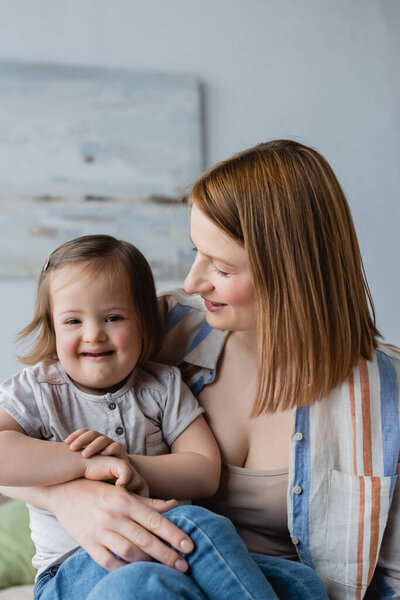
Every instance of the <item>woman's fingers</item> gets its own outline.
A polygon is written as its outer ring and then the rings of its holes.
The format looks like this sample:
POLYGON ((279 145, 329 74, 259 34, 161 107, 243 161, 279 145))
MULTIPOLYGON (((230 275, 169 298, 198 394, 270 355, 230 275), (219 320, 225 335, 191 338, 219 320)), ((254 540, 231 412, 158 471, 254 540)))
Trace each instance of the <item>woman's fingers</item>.
POLYGON ((93 549, 91 556, 103 567, 110 571, 114 570, 130 562, 145 561, 151 561, 150 557, 144 553, 138 548, 132 546, 131 542, 119 534, 112 531, 106 531, 102 540, 102 544, 93 549), (96 557, 95 559, 94 553, 96 553, 96 557))
POLYGON ((176 506, 176 501, 155 500, 131 494, 124 489, 99 481, 90 481, 86 479, 80 479, 57 486, 51 486, 48 491, 48 507, 56 516, 64 530, 98 562, 105 568, 114 569, 121 565, 120 559, 127 561, 143 560, 143 555, 184 572, 188 565, 178 552, 189 553, 193 550, 194 544, 187 535, 161 515, 176 506))
POLYGON ((130 504, 128 515, 132 520, 132 522, 141 526, 144 530, 139 539, 132 540, 136 544, 145 552, 160 562, 165 562, 157 556, 154 556, 149 549, 156 547, 158 548, 157 540, 151 533, 165 541, 181 552, 188 553, 192 552, 194 545, 191 539, 183 532, 154 509, 151 499, 146 498, 132 494, 129 498, 130 504))
POLYGON ((119 538, 113 546, 116 550, 116 554, 128 563, 137 560, 138 550, 148 556, 149 558, 183 572, 187 571, 188 567, 187 561, 173 548, 171 548, 153 534, 136 523, 128 519, 123 519, 118 527, 119 538))
MULTIPOLYGON (((118 559, 107 547, 99 544, 92 548, 90 547, 85 548, 88 553, 93 559, 97 563, 106 570, 111 571, 115 570, 120 567, 124 566, 126 563, 122 560, 118 559)), ((147 560, 145 559, 138 559, 141 560, 147 560)))
POLYGON ((153 498, 143 498, 142 501, 149 505, 153 509, 160 513, 166 512, 179 505, 177 499, 168 499, 168 500, 153 498))

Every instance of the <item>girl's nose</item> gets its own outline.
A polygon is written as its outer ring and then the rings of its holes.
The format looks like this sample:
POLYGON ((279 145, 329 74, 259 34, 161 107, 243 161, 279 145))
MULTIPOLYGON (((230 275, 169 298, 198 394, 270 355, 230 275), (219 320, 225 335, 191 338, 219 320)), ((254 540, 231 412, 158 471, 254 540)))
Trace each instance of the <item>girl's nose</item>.
POLYGON ((203 294, 213 289, 213 286, 208 277, 207 272, 207 266, 204 262, 204 257, 202 258, 198 255, 195 260, 185 280, 184 284, 184 288, 187 294, 203 294))
POLYGON ((84 341, 89 343, 93 343, 104 342, 107 337, 105 330, 102 324, 95 323, 91 323, 86 325, 84 332, 84 341))

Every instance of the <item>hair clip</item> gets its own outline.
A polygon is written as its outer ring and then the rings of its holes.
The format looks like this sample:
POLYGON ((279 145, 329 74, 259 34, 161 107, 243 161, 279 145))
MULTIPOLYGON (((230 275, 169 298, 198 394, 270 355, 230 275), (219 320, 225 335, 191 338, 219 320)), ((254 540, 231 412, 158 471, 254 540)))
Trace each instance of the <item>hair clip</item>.
POLYGON ((46 271, 49 265, 50 261, 50 257, 48 257, 44 265, 42 270, 43 272, 46 271))

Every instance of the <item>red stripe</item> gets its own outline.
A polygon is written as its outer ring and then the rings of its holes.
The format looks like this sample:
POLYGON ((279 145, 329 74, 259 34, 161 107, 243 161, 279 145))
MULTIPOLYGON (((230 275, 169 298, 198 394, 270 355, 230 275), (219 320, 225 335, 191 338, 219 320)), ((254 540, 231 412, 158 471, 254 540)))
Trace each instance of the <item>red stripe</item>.
POLYGON ((383 346, 388 348, 393 351, 397 354, 400 354, 400 348, 391 344, 380 344, 383 346))
POLYGON ((370 543, 369 562, 368 585, 372 579, 375 569, 375 565, 377 560, 379 533, 379 519, 381 507, 381 482, 379 477, 372 477, 372 496, 371 519, 371 538, 370 543))
POLYGON ((368 368, 367 363, 365 359, 361 359, 359 366, 360 376, 362 410, 363 432, 363 451, 364 475, 369 476, 373 476, 372 461, 372 443, 371 424, 370 401, 370 390, 368 368))
POLYGON ((357 588, 356 593, 356 599, 361 598, 361 592, 363 576, 363 555, 364 533, 364 525, 365 503, 365 482, 362 476, 359 476, 360 490, 360 507, 359 514, 358 535, 357 558, 357 569, 356 584, 357 588))
POLYGON ((353 469, 354 475, 357 475, 357 454, 356 447, 357 449, 356 438, 357 434, 356 419, 355 404, 354 381, 354 376, 352 372, 349 379, 350 406, 353 432, 353 469))

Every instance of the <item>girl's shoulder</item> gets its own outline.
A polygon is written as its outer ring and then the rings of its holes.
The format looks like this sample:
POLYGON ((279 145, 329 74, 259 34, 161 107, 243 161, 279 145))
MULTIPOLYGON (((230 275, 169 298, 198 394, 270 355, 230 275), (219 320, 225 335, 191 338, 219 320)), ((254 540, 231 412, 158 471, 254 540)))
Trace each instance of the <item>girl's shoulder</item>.
POLYGON ((58 385, 67 383, 67 378, 60 364, 57 360, 44 360, 32 366, 26 367, 3 383, 1 388, 34 388, 43 384, 53 384, 58 385))

